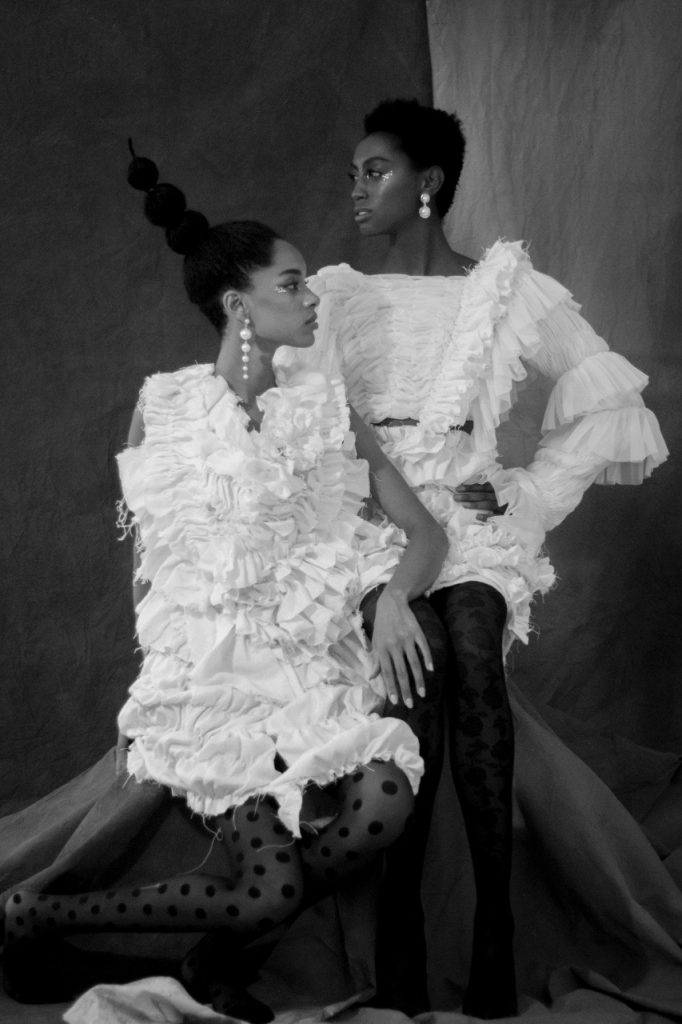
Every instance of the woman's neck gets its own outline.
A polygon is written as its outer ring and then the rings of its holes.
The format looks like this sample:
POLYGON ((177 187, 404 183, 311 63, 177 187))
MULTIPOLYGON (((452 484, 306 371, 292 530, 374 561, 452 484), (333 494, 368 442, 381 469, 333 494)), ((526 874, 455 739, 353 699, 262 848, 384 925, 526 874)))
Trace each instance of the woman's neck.
POLYGON ((411 220, 389 236, 389 247, 382 264, 382 273, 396 273, 414 276, 443 276, 462 275, 472 267, 473 261, 451 249, 444 234, 440 220, 434 218, 433 220, 411 220))
POLYGON ((233 339, 230 333, 226 333, 223 338, 220 351, 215 366, 215 374, 224 378, 233 392, 238 395, 248 412, 257 412, 257 398, 276 384, 276 380, 272 363, 274 351, 263 351, 254 340, 251 344, 248 365, 248 377, 244 379, 242 362, 241 341, 237 335, 233 339))

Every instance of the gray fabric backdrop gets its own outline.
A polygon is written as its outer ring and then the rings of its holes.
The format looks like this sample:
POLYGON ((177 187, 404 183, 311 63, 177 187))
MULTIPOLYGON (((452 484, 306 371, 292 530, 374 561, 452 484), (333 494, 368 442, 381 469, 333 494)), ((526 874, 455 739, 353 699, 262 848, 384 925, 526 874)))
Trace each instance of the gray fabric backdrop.
POLYGON ((115 737, 114 716, 136 671, 127 546, 117 542, 114 521, 118 488, 113 458, 123 443, 139 386, 148 373, 215 357, 213 329, 187 303, 181 286, 181 262, 141 215, 142 197, 125 184, 128 134, 141 152, 158 160, 162 178, 184 186, 191 204, 215 221, 248 216, 263 219, 301 247, 313 267, 356 253, 344 171, 364 111, 385 96, 402 92, 430 100, 430 74, 425 10, 421 0, 299 0, 294 4, 268 0, 116 0, 63 0, 58 4, 3 1, 0 10, 0 69, 4 131, 0 155, 2 210, 2 481, 3 567, 0 714, 4 727, 0 764, 0 801, 7 810, 53 788, 98 757, 115 737))
MULTIPOLYGON (((5 132, 0 153, 3 208, 2 401, 3 594, 0 797, 8 809, 47 791, 93 761, 111 742, 115 714, 135 671, 128 548, 115 540, 114 505, 118 491, 112 458, 123 442, 135 396, 145 373, 213 357, 214 335, 184 301, 179 263, 140 214, 141 199, 124 184, 127 134, 213 219, 253 214, 271 222, 309 254, 311 268, 341 258, 371 266, 378 250, 359 251, 349 217, 344 172, 363 110, 387 94, 431 96, 424 0, 193 0, 68 1, 22 5, 5 0, 0 6, 0 66, 5 132)), ((571 286, 594 324, 615 347, 652 374, 647 399, 659 416, 674 456, 643 489, 596 489, 549 542, 562 582, 537 611, 541 637, 513 659, 514 678, 551 716, 563 713, 659 746, 680 750, 677 452, 680 443, 678 323, 680 83, 675 71, 682 42, 682 9, 676 0, 432 0, 428 5, 436 100, 463 115, 470 153, 451 231, 458 248, 475 255, 499 235, 528 238, 537 264, 571 286)), ((600 959, 628 972, 621 943, 608 941, 599 920, 588 942, 579 898, 614 856, 610 877, 620 882, 636 829, 621 842, 595 779, 590 789, 566 752, 545 761, 522 720, 517 774, 526 802, 525 842, 515 852, 522 991, 546 990, 539 963, 591 966, 600 959), (557 919, 553 899, 571 897, 557 919)), ((426 888, 436 1005, 454 1006, 467 974, 472 885, 461 824, 447 784, 441 792, 426 888)), ((542 396, 531 387, 505 441, 509 458, 529 457, 535 438, 532 414, 542 396)), ((572 732, 576 747, 587 741, 593 764, 604 751, 601 774, 622 785, 630 751, 599 737, 586 740, 579 724, 572 732)), ((293 947, 326 983, 326 961, 293 947)), ((657 903, 648 870, 634 891, 657 903)), ((622 898, 620 920, 636 919, 640 908, 622 898)), ((108 762, 100 762, 94 791, 108 787, 108 762)), ((608 932, 613 890, 606 886, 608 932)))
MULTIPOLYGON (((237 0, 131 0, 20 4, 7 0, 0 6, 3 144, 0 149, 2 205, 2 460, 3 553, 0 801, 7 810, 50 789, 96 759, 113 737, 113 721, 136 667, 129 590, 128 548, 116 541, 114 505, 119 492, 112 457, 122 445, 138 387, 147 373, 214 356, 212 330, 184 300, 179 262, 141 215, 141 198, 124 183, 127 135, 214 221, 233 216, 260 216, 301 246, 312 268, 343 258, 370 268, 377 248, 360 251, 348 213, 345 167, 364 111, 385 95, 431 96, 426 16, 429 11, 437 103, 460 111, 469 142, 468 161, 451 231, 458 248, 475 255, 499 235, 530 239, 536 264, 571 286, 597 330, 652 376, 645 398, 658 415, 674 457, 641 489, 594 488, 576 514, 549 539, 562 582, 538 609, 539 639, 511 659, 515 678, 536 701, 661 748, 680 750, 680 612, 677 460, 682 424, 679 410, 680 82, 676 69, 682 45, 682 9, 676 0, 523 0, 512 5, 497 0, 301 0, 295 3, 237 0)), ((531 454, 538 391, 529 387, 507 442, 511 458, 531 454)))
MULTIPOLYGON (((644 400, 657 413, 672 456, 642 488, 594 487, 576 512, 550 536, 548 545, 561 581, 536 610, 539 636, 511 656, 515 679, 527 695, 588 722, 658 748, 682 751, 681 618, 679 491, 682 432, 680 326, 682 322, 682 137, 679 130, 682 114, 682 5, 676 0, 551 0, 428 0, 435 104, 460 113, 469 145, 464 174, 448 232, 456 248, 475 256, 498 237, 527 239, 536 266, 564 282, 583 305, 583 313, 611 345, 651 376, 644 400)), ((542 388, 529 386, 517 413, 504 432, 508 459, 523 463, 532 453, 542 388)))

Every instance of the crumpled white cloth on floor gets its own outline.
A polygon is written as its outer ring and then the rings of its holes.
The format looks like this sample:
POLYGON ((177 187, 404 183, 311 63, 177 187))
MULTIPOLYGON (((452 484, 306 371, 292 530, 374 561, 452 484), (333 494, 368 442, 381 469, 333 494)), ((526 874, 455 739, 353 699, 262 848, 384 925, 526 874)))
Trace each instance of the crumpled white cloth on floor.
POLYGON ((100 984, 88 990, 67 1010, 62 1018, 67 1024, 118 1024, 193 1024, 197 1022, 223 1022, 236 1020, 195 1001, 179 982, 169 977, 158 977, 147 978, 123 985, 111 984, 100 984))
MULTIPOLYGON (((88 990, 62 1016, 66 1024, 135 1024, 199 1024, 206 1021, 241 1024, 237 1018, 218 1013, 208 1006, 197 1003, 179 982, 169 977, 160 976, 142 979, 128 984, 99 984, 88 990)), ((371 996, 374 990, 366 989, 325 1007, 311 1006, 283 1012, 277 1015, 276 1024, 315 1024, 332 1018, 343 1010, 371 996)))

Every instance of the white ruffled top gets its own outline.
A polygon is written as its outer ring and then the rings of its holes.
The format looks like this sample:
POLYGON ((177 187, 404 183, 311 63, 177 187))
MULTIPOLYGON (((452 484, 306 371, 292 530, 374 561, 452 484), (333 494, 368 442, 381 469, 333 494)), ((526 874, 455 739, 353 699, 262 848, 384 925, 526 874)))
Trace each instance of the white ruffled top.
POLYGON ((417 424, 376 427, 381 445, 448 532, 451 552, 434 587, 476 578, 491 583, 506 596, 509 612, 507 641, 527 638, 532 594, 546 591, 554 579, 550 562, 539 554, 545 534, 576 507, 591 483, 640 483, 668 454, 654 414, 645 408, 640 394, 648 378, 605 344, 581 316, 568 291, 553 279, 534 270, 522 243, 497 241, 466 277, 415 277, 399 274, 362 275, 345 264, 324 268, 308 282, 320 298, 317 344, 305 353, 281 349, 280 361, 289 365, 313 365, 327 373, 342 373, 350 401, 365 420, 376 425, 387 419, 414 419, 417 424), (496 429, 514 402, 516 385, 526 377, 530 366, 551 379, 554 385, 543 422, 541 444, 530 466, 504 470, 498 460, 496 429), (506 513, 480 524, 456 503, 451 492, 459 483, 490 480, 506 513))
POLYGON ((149 377, 140 395, 146 434, 140 447, 125 449, 118 458, 125 503, 138 530, 141 559, 139 579, 151 581, 149 591, 138 607, 138 635, 144 654, 142 669, 119 716, 119 729, 133 739, 127 766, 136 779, 163 783, 201 814, 216 815, 261 794, 276 797, 282 822, 297 836, 303 791, 309 783, 324 785, 373 759, 396 761, 416 789, 422 770, 417 741, 405 723, 377 715, 383 701, 381 680, 370 681, 371 663, 357 608, 363 592, 389 576, 400 554, 399 535, 393 528, 372 525, 358 515, 369 492, 367 466, 355 458, 343 386, 311 371, 280 375, 279 385, 259 397, 263 418, 260 431, 249 431, 249 420, 233 392, 209 364, 149 377))

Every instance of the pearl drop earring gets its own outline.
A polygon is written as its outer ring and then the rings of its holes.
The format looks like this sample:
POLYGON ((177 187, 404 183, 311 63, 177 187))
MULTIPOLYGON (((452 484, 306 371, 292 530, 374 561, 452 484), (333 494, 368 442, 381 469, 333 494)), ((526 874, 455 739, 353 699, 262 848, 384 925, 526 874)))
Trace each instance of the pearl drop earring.
POLYGON ((419 211, 419 216, 423 219, 428 219, 431 215, 431 210, 429 206, 431 199, 431 195, 425 191, 420 194, 420 200, 421 204, 419 211))
POLYGON ((244 325, 239 332, 239 335, 242 340, 241 348, 242 354, 242 378, 247 381, 249 374, 248 370, 249 362, 249 355, 251 348, 250 342, 253 336, 253 332, 251 328, 251 319, 247 316, 244 321, 244 325))

